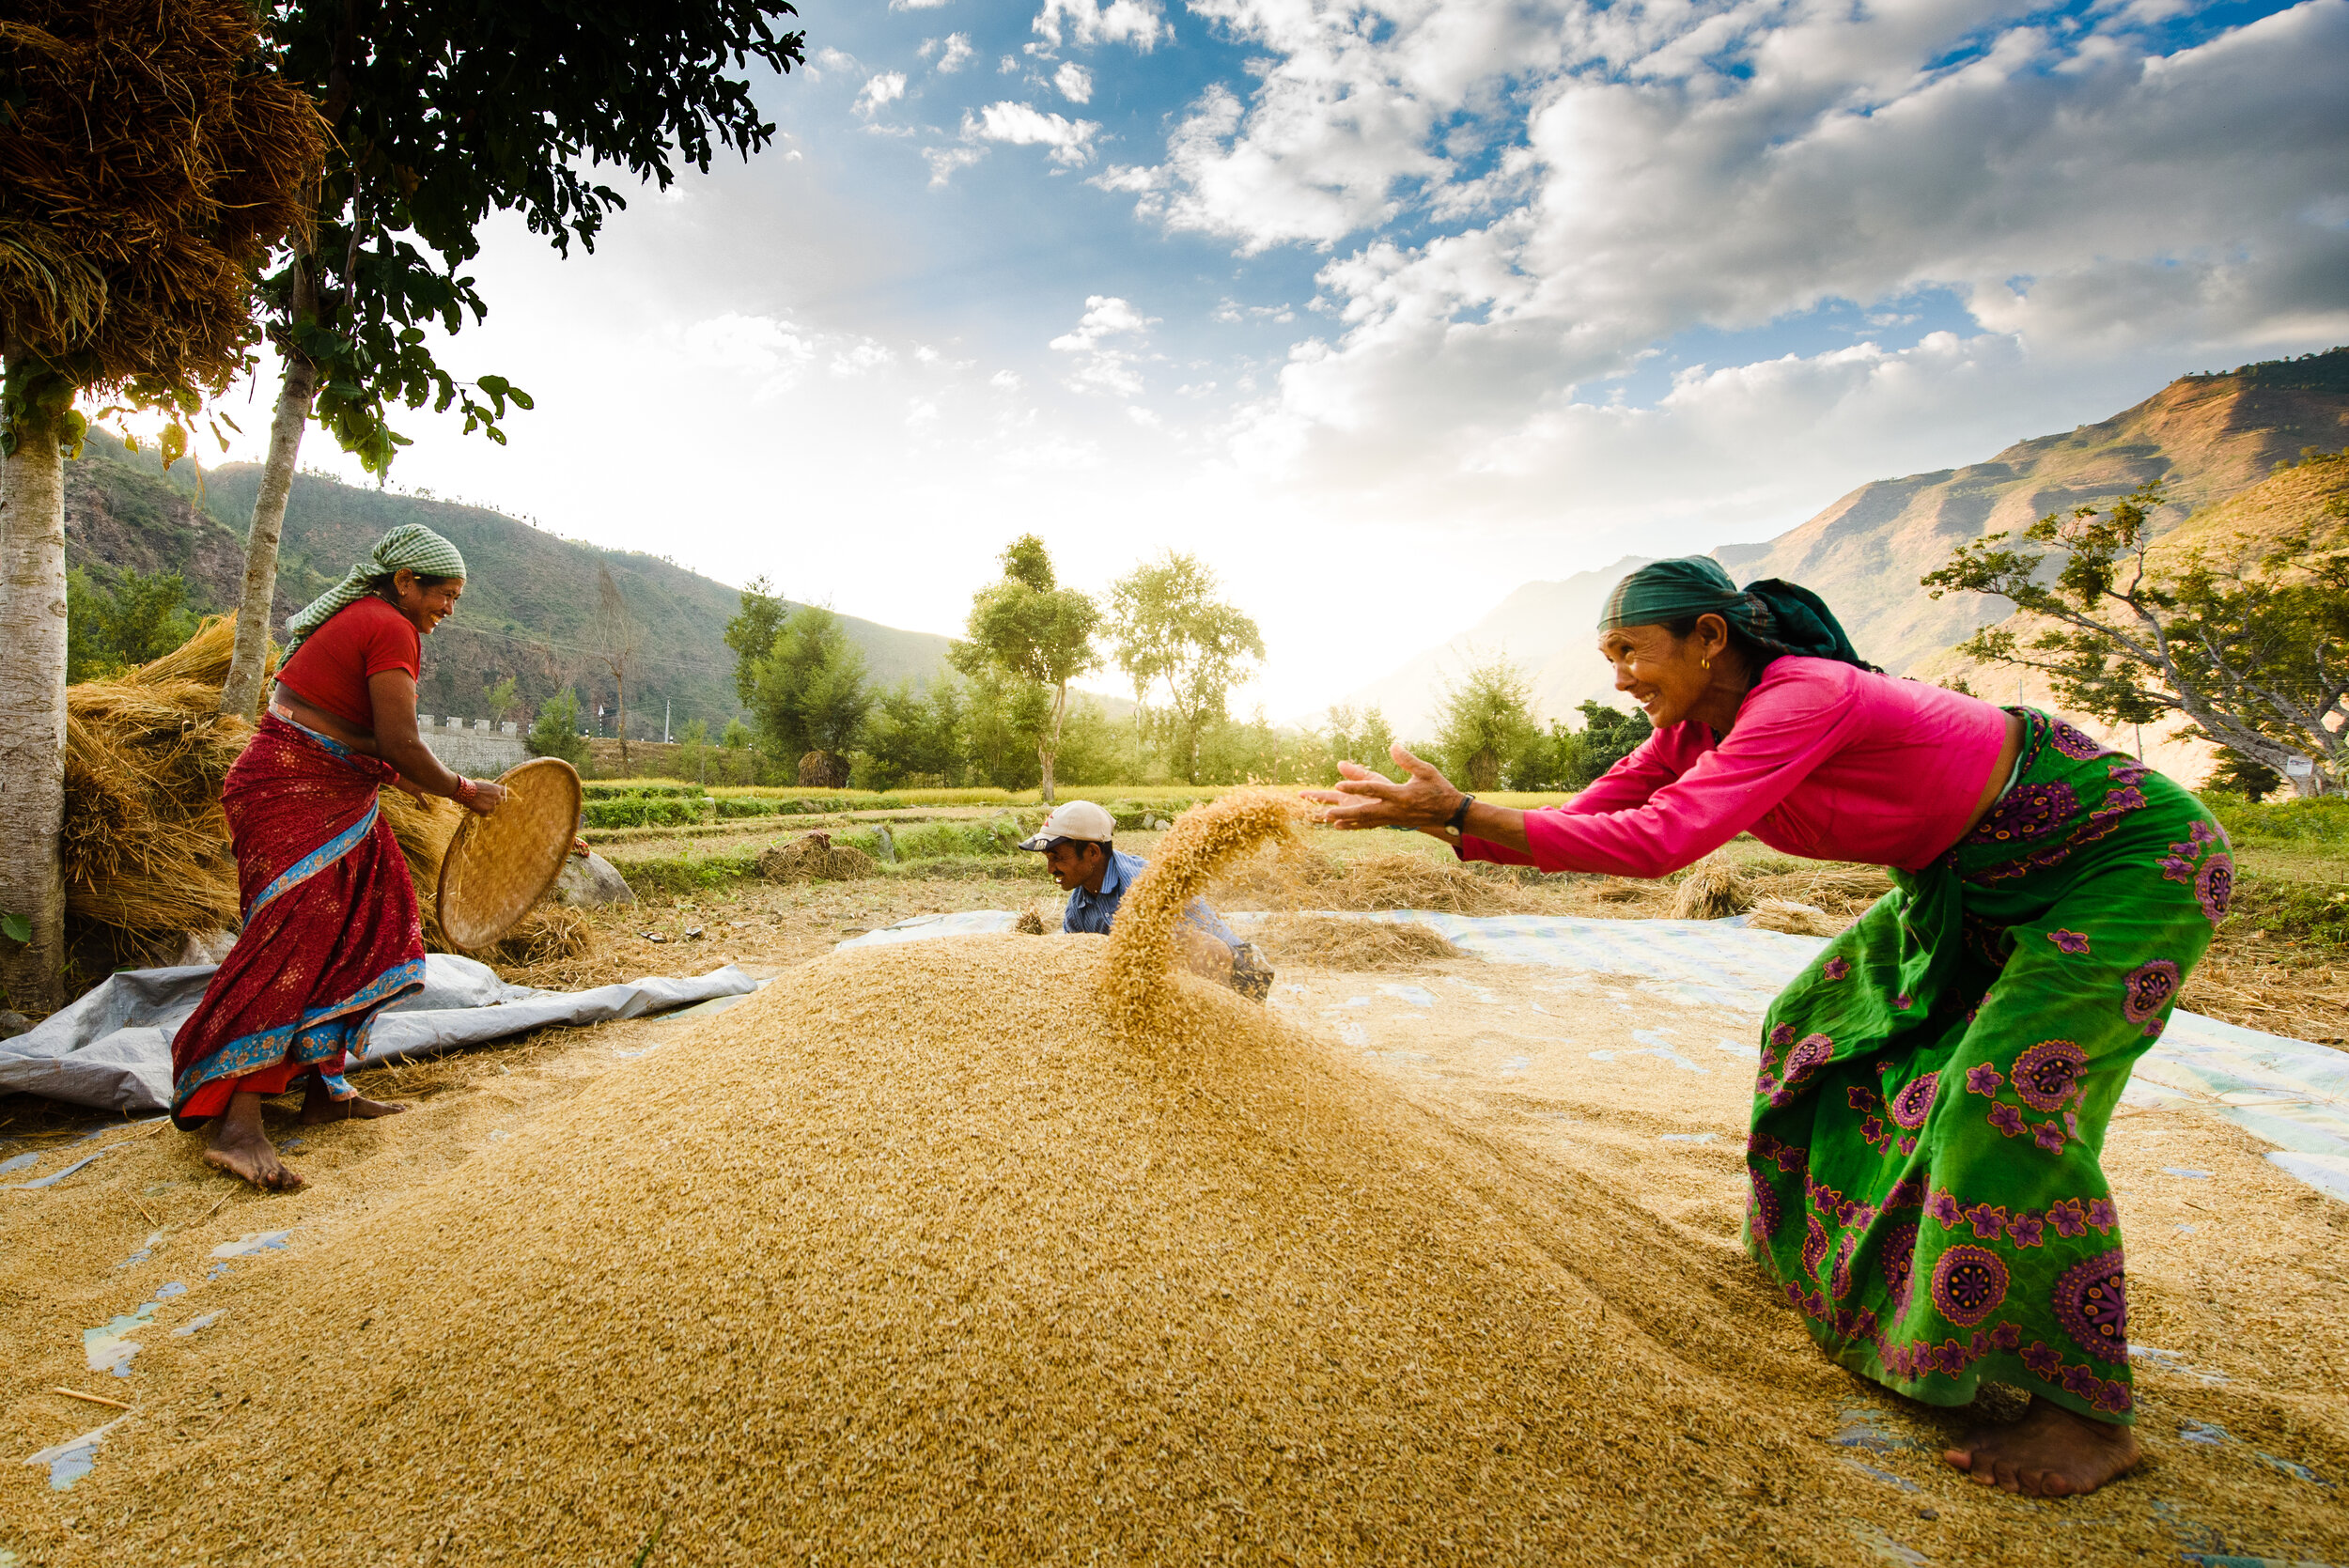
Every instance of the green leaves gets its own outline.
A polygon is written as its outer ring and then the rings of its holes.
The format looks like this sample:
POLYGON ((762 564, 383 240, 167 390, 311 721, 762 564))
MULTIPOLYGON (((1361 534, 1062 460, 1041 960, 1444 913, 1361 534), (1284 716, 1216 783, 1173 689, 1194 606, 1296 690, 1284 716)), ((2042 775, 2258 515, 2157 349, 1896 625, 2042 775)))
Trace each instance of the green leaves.
POLYGON ((32 936, 31 921, 24 915, 11 912, 0 914, 0 935, 12 941, 22 944, 30 942, 32 936))
POLYGON ((508 410, 535 407, 529 396, 498 375, 459 382, 437 362, 426 327, 454 334, 488 310, 473 278, 459 270, 480 251, 479 229, 492 212, 515 212, 566 256, 574 238, 590 250, 607 214, 627 205, 619 191, 592 178, 604 163, 666 189, 680 163, 704 170, 720 146, 748 156, 773 139, 739 70, 754 62, 786 72, 802 61, 803 35, 773 26, 797 11, 783 0, 676 0, 664 6, 579 6, 568 0, 417 0, 353 8, 346 0, 272 0, 267 31, 289 79, 317 84, 333 135, 309 250, 263 282, 278 337, 319 368, 316 418, 369 472, 382 474, 407 441, 388 426, 394 407, 459 409, 465 429, 504 444, 508 410))

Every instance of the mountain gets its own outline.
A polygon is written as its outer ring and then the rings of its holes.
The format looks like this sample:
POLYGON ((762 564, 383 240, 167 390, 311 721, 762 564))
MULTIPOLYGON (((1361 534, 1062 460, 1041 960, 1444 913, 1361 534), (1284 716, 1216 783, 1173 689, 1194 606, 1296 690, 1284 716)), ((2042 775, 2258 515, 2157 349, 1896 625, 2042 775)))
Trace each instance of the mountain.
MULTIPOLYGON (((2110 501, 2151 480, 2162 479, 2174 505, 2155 515, 2161 532, 2202 530, 2214 508, 2258 485, 2305 449, 2349 447, 2349 347, 2326 352, 2182 378, 2126 411, 2069 432, 2019 442, 1983 463, 1864 484, 1788 533, 1766 543, 1724 546, 1711 551, 1739 582, 1776 576, 1811 587, 1832 606, 1862 655, 1896 674, 1911 673, 2012 610, 2007 601, 1965 594, 1931 600, 1918 582, 1965 540, 2026 525, 2046 513, 2110 501)), ((1444 677, 1501 648, 1534 675, 1536 702, 1545 717, 1562 717, 1586 697, 1611 697, 1611 678, 1589 650, 1597 607, 1613 582, 1643 562, 1630 557, 1601 571, 1518 587, 1481 623, 1347 698, 1380 704, 1399 735, 1426 735, 1444 677)))
MULTIPOLYGON (((422 522, 450 538, 466 556, 470 575, 459 611, 427 641, 420 707, 437 715, 487 716, 486 691, 510 675, 531 707, 570 686, 587 706, 613 700, 611 675, 596 650, 597 567, 608 566, 643 636, 629 674, 630 734, 659 739, 665 703, 674 726, 700 717, 715 731, 739 711, 722 630, 739 607, 739 590, 652 555, 605 550, 557 536, 490 509, 356 487, 305 473, 294 481, 287 513, 272 616, 274 625, 342 577, 383 532, 404 522, 422 522)), ((81 460, 67 464, 68 561, 104 582, 125 568, 179 571, 189 581, 194 607, 208 612, 232 609, 241 589, 244 531, 260 474, 256 465, 233 465, 199 474, 184 462, 165 474, 151 454, 128 452, 114 438, 93 430, 81 460)), ((926 679, 941 669, 951 640, 843 615, 842 624, 878 684, 926 679)))

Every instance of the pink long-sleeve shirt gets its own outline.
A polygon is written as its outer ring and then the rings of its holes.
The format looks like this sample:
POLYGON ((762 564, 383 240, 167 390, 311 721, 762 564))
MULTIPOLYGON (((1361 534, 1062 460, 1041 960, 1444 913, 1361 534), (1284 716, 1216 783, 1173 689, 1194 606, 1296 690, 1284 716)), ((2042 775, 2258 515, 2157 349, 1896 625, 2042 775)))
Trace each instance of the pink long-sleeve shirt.
POLYGON ((1690 864, 1744 831, 1786 854, 1923 870, 1967 831, 2007 735, 2007 714, 1989 703, 1924 683, 1873 674, 1837 660, 1788 656, 1772 661, 1745 699, 1726 737, 1693 721, 1661 729, 1600 779, 1561 807, 1529 811, 1524 817, 1531 855, 1470 836, 1460 841, 1460 858, 1652 878, 1690 864))

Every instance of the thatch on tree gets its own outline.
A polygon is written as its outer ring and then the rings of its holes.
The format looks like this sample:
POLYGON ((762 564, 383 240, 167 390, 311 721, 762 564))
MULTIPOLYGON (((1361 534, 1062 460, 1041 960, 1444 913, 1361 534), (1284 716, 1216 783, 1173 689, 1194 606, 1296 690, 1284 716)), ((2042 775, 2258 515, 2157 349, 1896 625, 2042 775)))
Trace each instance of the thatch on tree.
POLYGON ((304 222, 326 136, 311 99, 270 70, 258 49, 255 9, 243 0, 16 0, 0 23, 0 76, 12 83, 0 141, 0 336, 37 353, 80 386, 163 395, 223 383, 239 369, 257 333, 250 311, 251 272, 277 239, 304 222))

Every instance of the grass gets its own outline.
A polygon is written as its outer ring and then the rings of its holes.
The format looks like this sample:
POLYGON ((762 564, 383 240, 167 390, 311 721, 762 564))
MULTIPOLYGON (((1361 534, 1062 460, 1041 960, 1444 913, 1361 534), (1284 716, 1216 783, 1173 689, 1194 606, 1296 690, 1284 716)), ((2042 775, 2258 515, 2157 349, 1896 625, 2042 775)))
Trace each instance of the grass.
POLYGON ((2214 794, 2203 798, 2236 847, 2262 847, 2326 850, 2349 858, 2349 797, 2340 796, 2256 803, 2214 794))

